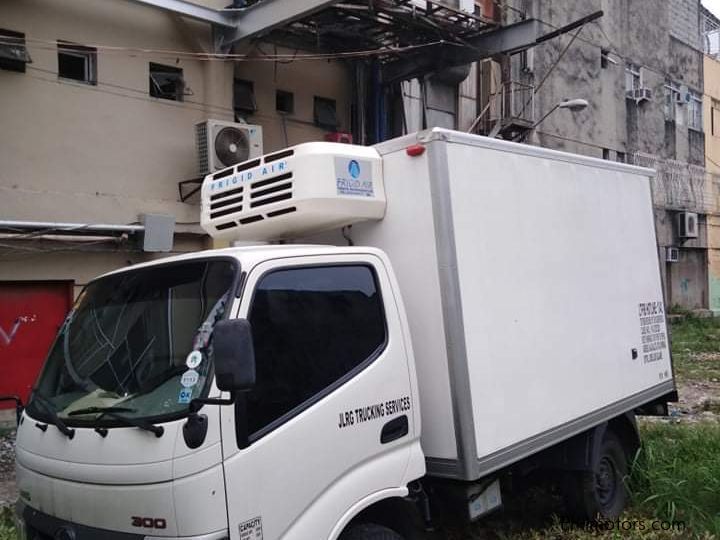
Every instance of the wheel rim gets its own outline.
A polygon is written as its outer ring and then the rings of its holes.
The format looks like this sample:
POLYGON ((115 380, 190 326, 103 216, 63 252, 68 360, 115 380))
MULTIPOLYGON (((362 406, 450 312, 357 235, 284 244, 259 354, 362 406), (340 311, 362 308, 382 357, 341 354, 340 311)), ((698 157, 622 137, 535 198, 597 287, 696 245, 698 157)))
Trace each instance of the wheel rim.
POLYGON ((600 461, 595 476, 595 484, 598 501, 602 506, 606 506, 614 501, 618 480, 617 469, 613 460, 609 456, 604 456, 600 461))

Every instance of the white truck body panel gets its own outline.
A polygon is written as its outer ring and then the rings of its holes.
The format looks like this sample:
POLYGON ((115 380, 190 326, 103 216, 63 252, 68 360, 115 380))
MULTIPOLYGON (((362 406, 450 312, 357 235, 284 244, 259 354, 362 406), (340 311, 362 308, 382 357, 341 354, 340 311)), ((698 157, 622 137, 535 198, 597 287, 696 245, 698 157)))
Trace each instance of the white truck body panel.
POLYGON ((354 225, 352 237, 355 243, 379 247, 389 254, 406 304, 415 351, 424 427, 422 441, 431 474, 468 479, 475 479, 610 418, 675 390, 665 320, 650 188, 651 170, 528 146, 436 129, 424 135, 426 154, 412 159, 404 150, 418 141, 415 135, 380 145, 388 206, 384 220, 354 225), (656 310, 641 321, 641 309, 656 310))

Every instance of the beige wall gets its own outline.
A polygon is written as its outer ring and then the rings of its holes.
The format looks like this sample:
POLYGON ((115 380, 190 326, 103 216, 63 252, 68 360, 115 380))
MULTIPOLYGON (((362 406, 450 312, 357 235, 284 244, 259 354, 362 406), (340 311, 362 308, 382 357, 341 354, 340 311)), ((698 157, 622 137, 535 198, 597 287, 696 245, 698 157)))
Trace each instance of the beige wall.
MULTIPOLYGON (((706 160, 705 167, 709 173, 720 174, 720 145, 720 115, 720 111, 711 112, 713 98, 720 103, 720 62, 705 55, 704 62, 704 82, 703 117, 705 137, 705 152, 706 160), (715 130, 712 126, 713 115, 715 118, 715 130)), ((708 214, 707 224, 708 228, 708 277, 709 309, 716 313, 720 313, 720 216, 708 214)), ((713 196, 717 199, 720 193, 713 192, 713 196)), ((715 182, 711 182, 714 188, 716 186, 715 182)))
POLYGON ((159 253, 151 254, 134 251, 126 251, 120 246, 110 243, 84 250, 64 250, 56 243, 34 243, 32 251, 20 250, 3 255, 0 259, 0 281, 45 281, 66 280, 74 282, 74 292, 76 296, 89 281, 102 274, 119 268, 170 255, 211 247, 209 237, 200 240, 196 237, 186 237, 182 235, 175 238, 175 245, 172 253, 159 253))
MULTIPOLYGON (((137 222, 140 214, 152 212, 174 215, 178 224, 174 252, 202 249, 211 244, 199 229, 199 205, 179 202, 177 182, 197 176, 194 124, 206 119, 233 120, 233 76, 254 81, 259 110, 246 121, 264 126, 265 152, 324 137, 325 131, 313 126, 313 95, 337 99, 340 130, 349 130, 349 77, 344 64, 337 62, 246 62, 238 63, 181 59, 171 53, 128 51, 126 47, 168 51, 211 52, 211 27, 131 0, 0 0, 0 28, 25 33, 32 62, 24 74, 0 69, 0 219, 123 224, 137 222), (58 79, 57 39, 98 46, 96 86, 58 79), (182 67, 188 94, 182 103, 154 98, 148 94, 150 61, 182 67), (295 92, 295 114, 285 117, 286 131, 275 109, 275 89, 295 92)), ((12 244, 15 249, 0 248, 0 280, 74 280, 78 287, 100 273, 155 256, 111 244, 80 248, 56 243, 12 244)), ((203 4, 219 9, 229 3, 222 0, 199 0, 203 4)), ((274 51, 273 45, 262 45, 264 51, 274 51)))
POLYGON ((136 221, 141 212, 173 213, 180 222, 197 221, 197 207, 177 202, 177 182, 194 176, 196 171, 193 124, 208 117, 232 119, 232 65, 175 59, 172 55, 98 51, 97 86, 58 80, 56 39, 88 44, 175 50, 199 50, 202 45, 209 46, 210 32, 208 25, 183 21, 166 12, 127 1, 99 2, 95 0, 6 0, 0 3, 0 27, 25 32, 32 61, 25 74, 0 70, 0 214, 5 219, 128 223, 136 221), (149 97, 148 68, 149 61, 181 66, 191 95, 182 103, 149 97), (48 40, 48 44, 29 40, 48 40))
MULTIPOLYGON (((263 125, 264 134, 264 148, 266 152, 306 142, 324 140, 326 131, 315 126, 313 113, 314 96, 336 99, 339 125, 338 131, 350 131, 350 103, 351 97, 350 72, 342 61, 296 61, 289 63, 261 61, 238 62, 236 69, 236 78, 253 81, 258 108, 257 112, 246 117, 246 122, 263 125), (295 112, 291 115, 283 116, 276 112, 276 90, 293 92, 295 112), (283 130, 283 117, 287 129, 283 130)), ((271 44, 259 45, 266 54, 274 54, 276 50, 271 44)), ((277 54, 293 54, 294 50, 278 48, 277 54)), ((260 59, 263 55, 257 50, 247 52, 260 59)))

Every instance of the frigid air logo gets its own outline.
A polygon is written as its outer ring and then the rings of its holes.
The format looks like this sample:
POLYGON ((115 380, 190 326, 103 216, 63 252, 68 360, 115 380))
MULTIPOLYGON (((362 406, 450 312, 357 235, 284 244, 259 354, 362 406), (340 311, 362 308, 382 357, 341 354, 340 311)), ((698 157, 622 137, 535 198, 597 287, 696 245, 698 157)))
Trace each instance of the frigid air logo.
POLYGON ((357 179, 360 175, 361 174, 361 170, 359 162, 356 160, 350 160, 348 167, 348 171, 350 175, 353 179, 357 179))

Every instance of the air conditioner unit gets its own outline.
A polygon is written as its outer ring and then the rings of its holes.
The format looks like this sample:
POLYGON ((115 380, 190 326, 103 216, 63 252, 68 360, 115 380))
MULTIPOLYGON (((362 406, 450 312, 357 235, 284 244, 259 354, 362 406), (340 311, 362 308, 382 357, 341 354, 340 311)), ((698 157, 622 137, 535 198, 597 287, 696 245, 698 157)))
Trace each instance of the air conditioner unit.
POLYGON ((648 88, 636 88, 627 92, 627 97, 634 100, 638 104, 644 101, 648 101, 652 100, 652 90, 648 88))
POLYGON ((196 138, 198 161, 198 172, 201 177, 218 170, 226 168, 235 164, 259 157, 263 154, 262 126, 214 120, 208 120, 196 125, 196 138))
POLYGON ((678 237, 682 239, 698 238, 698 214, 693 212, 682 212, 677 215, 677 223, 678 237))
POLYGON ((676 247, 667 247, 666 250, 666 259, 665 257, 666 262, 670 262, 674 263, 679 261, 679 249, 676 247))

